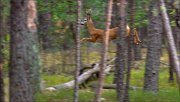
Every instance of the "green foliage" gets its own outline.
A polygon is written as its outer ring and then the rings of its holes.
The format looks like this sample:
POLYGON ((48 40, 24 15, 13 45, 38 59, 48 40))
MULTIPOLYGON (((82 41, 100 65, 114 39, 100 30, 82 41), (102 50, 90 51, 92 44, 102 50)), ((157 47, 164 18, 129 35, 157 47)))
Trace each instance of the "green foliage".
POLYGON ((134 23, 135 27, 140 27, 147 26, 148 22, 147 18, 148 16, 149 4, 150 0, 137 0, 135 6, 136 10, 135 8, 135 22, 134 23))
POLYGON ((37 0, 38 6, 38 11, 41 12, 51 12, 52 16, 52 20, 55 21, 59 20, 59 19, 71 22, 71 21, 75 21, 76 11, 76 1, 62 0, 55 0, 47 2, 46 2, 43 0, 37 0))
POLYGON ((105 24, 105 11, 106 1, 102 0, 83 0, 83 10, 85 15, 85 10, 88 9, 92 9, 92 15, 93 21, 94 21, 97 28, 104 28, 105 24))

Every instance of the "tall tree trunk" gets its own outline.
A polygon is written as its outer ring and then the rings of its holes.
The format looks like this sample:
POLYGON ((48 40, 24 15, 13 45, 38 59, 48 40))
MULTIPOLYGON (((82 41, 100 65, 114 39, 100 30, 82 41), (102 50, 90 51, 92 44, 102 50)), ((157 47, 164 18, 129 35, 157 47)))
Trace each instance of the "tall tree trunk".
POLYGON ((10 102, 34 102, 32 90, 30 83, 28 81, 28 76, 26 70, 30 68, 28 64, 28 49, 27 49, 29 45, 28 40, 28 27, 27 22, 28 8, 28 4, 29 0, 11 0, 11 10, 10 14, 11 18, 10 24, 11 28, 10 33, 11 40, 10 41, 10 67, 9 71, 10 83, 10 87, 9 91, 10 95, 10 102))
MULTIPOLYGON (((51 43, 51 39, 49 38, 51 38, 49 32, 50 34, 50 29, 52 25, 51 18, 51 12, 46 10, 47 11, 39 11, 38 20, 39 18, 38 31, 39 35, 39 39, 42 45, 42 47, 44 50, 48 50, 47 49, 52 47, 51 43)), ((51 2, 48 0, 42 0, 44 1, 43 5, 45 6, 49 6, 47 5, 51 2)), ((40 6, 43 4, 39 5, 40 6)))
POLYGON ((78 77, 80 72, 81 66, 81 61, 80 46, 80 29, 81 15, 82 1, 81 0, 77 0, 77 19, 76 34, 76 66, 75 79, 74 94, 74 98, 73 102, 78 102, 78 91, 79 87, 78 82, 79 81, 78 77))
POLYGON ((174 39, 175 37, 174 41, 175 39, 175 43, 177 51, 180 51, 180 28, 178 28, 177 26, 172 29, 174 34, 174 39))
POLYGON ((134 22, 135 8, 135 0, 129 0, 130 15, 130 30, 131 28, 130 33, 130 35, 127 41, 129 42, 127 42, 128 46, 127 51, 128 49, 127 59, 128 57, 127 61, 129 62, 127 62, 128 66, 127 64, 126 77, 126 82, 125 86, 124 99, 123 101, 125 102, 129 102, 129 88, 130 82, 130 78, 131 64, 133 59, 134 61, 134 57, 133 46, 134 48, 133 43, 133 36, 134 22))
MULTIPOLYGON (((118 9, 117 0, 114 0, 113 5, 112 19, 112 27, 117 27, 119 22, 118 19, 119 18, 120 18, 118 14, 118 9)), ((114 74, 114 78, 113 83, 115 84, 117 81, 117 71, 115 71, 114 74)))
POLYGON ((158 90, 158 78, 159 74, 158 73, 160 65, 160 57, 161 41, 161 35, 162 31, 161 22, 158 10, 158 6, 156 0, 153 0, 151 5, 150 8, 151 11, 148 12, 150 12, 149 17, 149 21, 150 23, 148 29, 148 40, 147 44, 148 48, 146 62, 145 76, 144 83, 144 90, 148 91, 157 92, 158 90))
POLYGON ((168 79, 170 83, 174 82, 174 75, 173 77, 174 70, 174 66, 172 56, 170 52, 171 51, 168 51, 169 55, 169 79, 168 79))
POLYGON ((119 26, 118 25, 118 21, 119 23, 118 19, 118 15, 119 17, 118 12, 117 0, 114 0, 113 2, 112 15, 112 20, 111 24, 112 28, 115 27, 119 26))
POLYGON ((123 102, 124 98, 124 81, 123 83, 124 77, 124 72, 126 64, 126 56, 127 56, 125 37, 126 39, 125 35, 126 37, 126 21, 125 12, 126 4, 126 0, 118 0, 118 2, 120 5, 118 6, 120 19, 121 19, 119 23, 120 23, 119 28, 119 30, 117 38, 117 48, 116 57, 117 57, 115 62, 116 66, 117 78, 117 83, 116 81, 117 86, 116 91, 117 89, 117 98, 118 102, 123 102))
POLYGON ((28 36, 29 45, 27 49, 28 49, 28 53, 27 51, 28 57, 28 61, 29 67, 30 68, 26 69, 28 73, 27 73, 29 78, 27 79, 29 80, 32 87, 33 93, 35 93, 39 91, 40 91, 40 66, 39 47, 37 31, 37 25, 36 27, 37 19, 36 4, 35 0, 29 0, 28 3, 28 13, 27 17, 28 33, 30 33, 26 36, 28 36))
POLYGON ((4 5, 3 4, 3 0, 0 0, 0 102, 5 102, 4 97, 4 88, 3 73, 3 59, 4 61, 3 54, 3 43, 2 41, 3 39, 4 34, 5 36, 4 32, 5 34, 4 28, 4 24, 3 19, 4 21, 3 15, 4 5))
POLYGON ((160 9, 162 17, 162 18, 164 25, 165 30, 167 37, 169 49, 170 53, 171 53, 174 66, 174 67, 176 71, 177 81, 180 87, 180 67, 179 60, 176 49, 174 40, 171 27, 170 26, 169 18, 167 14, 165 5, 163 0, 158 0, 159 6, 160 4, 160 9))
POLYGON ((108 0, 108 4, 107 5, 108 7, 106 13, 106 22, 105 27, 106 25, 105 29, 105 33, 103 37, 103 43, 101 53, 102 54, 101 57, 101 64, 99 76, 98 85, 97 90, 96 88, 95 98, 94 102, 101 102, 101 93, 104 81, 105 74, 104 70, 105 71, 107 64, 106 60, 107 61, 108 50, 109 40, 109 31, 111 23, 112 8, 113 0, 108 0))
MULTIPOLYGON (((141 54, 141 45, 139 45, 135 44, 134 47, 134 58, 137 62, 137 60, 141 60, 142 55, 141 54)), ((139 30, 137 30, 140 37, 141 39, 141 31, 139 30)))

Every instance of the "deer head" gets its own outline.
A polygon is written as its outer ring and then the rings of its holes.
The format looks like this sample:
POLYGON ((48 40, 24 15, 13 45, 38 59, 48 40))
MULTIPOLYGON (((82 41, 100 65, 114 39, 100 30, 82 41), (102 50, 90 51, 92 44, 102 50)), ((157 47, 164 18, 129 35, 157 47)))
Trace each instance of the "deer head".
POLYGON ((81 25, 85 25, 87 22, 87 21, 91 19, 91 17, 92 9, 86 9, 85 14, 86 12, 86 17, 81 21, 81 25))

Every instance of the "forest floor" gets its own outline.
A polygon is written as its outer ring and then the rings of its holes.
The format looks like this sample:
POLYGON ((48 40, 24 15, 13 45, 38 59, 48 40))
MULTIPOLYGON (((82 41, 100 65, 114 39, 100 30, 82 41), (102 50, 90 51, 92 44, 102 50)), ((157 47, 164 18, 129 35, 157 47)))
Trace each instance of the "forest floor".
MULTIPOLYGON (((144 92, 143 89, 144 75, 145 61, 144 59, 136 62, 134 63, 138 64, 138 67, 134 68, 132 68, 131 75, 131 81, 130 85, 134 87, 138 87, 137 89, 131 90, 130 91, 130 102, 180 102, 180 95, 179 90, 176 83, 176 78, 173 83, 169 83, 168 80, 169 75, 168 70, 168 57, 167 53, 165 54, 163 54, 161 58, 161 66, 159 72, 159 89, 158 93, 154 93, 144 92)), ((67 89, 63 90, 54 92, 56 91, 49 92, 51 91, 42 91, 42 93, 37 94, 36 97, 36 102, 72 102, 73 98, 73 90, 71 89, 67 90, 67 89)), ((42 80, 45 82, 44 87, 52 86, 55 85, 67 82, 71 80, 73 80, 73 75, 67 74, 56 74, 52 75, 46 74, 42 74, 42 80)), ((79 102, 92 102, 94 95, 95 90, 92 88, 81 88, 79 92, 79 102)), ((114 89, 105 89, 103 91, 102 98, 104 101, 102 102, 116 102, 116 90, 114 89)), ((105 83, 108 84, 112 84, 114 74, 112 73, 108 75, 107 75, 105 79, 105 83)), ((144 51, 143 49, 142 53, 144 51)))
MULTIPOLYGON (((138 88, 134 90, 130 90, 130 96, 131 102, 180 102, 180 94, 177 87, 176 82, 176 81, 173 83, 169 83, 168 80, 168 73, 167 69, 162 69, 160 70, 159 87, 159 91, 157 94, 145 92, 142 90, 143 86, 143 80, 144 73, 143 69, 133 69, 131 73, 131 86, 138 87, 138 88)), ((72 102, 73 96, 73 90, 69 89, 71 90, 62 90, 57 92, 53 92, 45 91, 41 93, 36 95, 36 101, 39 102, 72 102)), ((65 75, 57 75, 49 76, 43 75, 42 79, 43 78, 46 81, 48 86, 54 85, 58 84, 63 83, 72 79, 72 76, 68 77, 65 75)), ((92 102, 92 100, 94 97, 94 89, 90 88, 85 88, 87 89, 80 89, 79 98, 79 102, 92 102)), ((102 98, 105 100, 102 102, 116 102, 116 91, 113 89, 105 89, 104 88, 102 98)), ((105 83, 110 84, 112 83, 113 79, 113 74, 109 74, 111 75, 106 76, 105 83)))

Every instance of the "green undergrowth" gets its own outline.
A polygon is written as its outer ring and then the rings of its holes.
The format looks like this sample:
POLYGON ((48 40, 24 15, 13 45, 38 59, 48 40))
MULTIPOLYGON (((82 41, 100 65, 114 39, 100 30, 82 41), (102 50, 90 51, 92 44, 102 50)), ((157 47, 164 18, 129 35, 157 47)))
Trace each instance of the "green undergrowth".
MULTIPOLYGON (((130 102, 180 102, 180 94, 176 84, 176 80, 174 83, 168 83, 168 70, 166 69, 160 69, 159 76, 159 92, 155 94, 155 93, 144 92, 142 88, 143 86, 144 77, 144 73, 143 69, 137 69, 139 70, 133 69, 131 72, 131 86, 138 87, 138 89, 134 90, 130 90, 130 102)), ((39 102, 72 102, 73 98, 73 90, 60 90, 62 91, 55 92, 51 92, 47 91, 40 93, 36 95, 36 101, 39 102)), ((52 76, 46 75, 42 75, 42 79, 44 79, 48 87, 49 86, 55 85, 57 84, 64 83, 68 81, 73 79, 73 76, 65 75, 50 75, 52 76)), ((80 89, 79 94, 79 102, 92 102, 94 97, 94 89, 89 88, 86 89, 80 89)), ((112 89, 104 89, 103 92, 102 98, 104 101, 102 102, 117 102, 116 99, 116 91, 112 89)), ((110 84, 113 82, 113 73, 106 76, 105 81, 105 83, 110 84)))
MULTIPOLYGON (((143 91, 144 77, 145 63, 145 59, 143 59, 144 60, 138 62, 138 69, 132 68, 130 85, 134 87, 138 87, 134 90, 130 89, 130 102, 180 102, 180 95, 178 87, 177 89, 176 78, 173 83, 169 83, 168 80, 169 75, 168 70, 168 66, 164 64, 161 64, 159 71, 159 82, 158 80, 159 87, 159 91, 156 93, 145 92, 143 91)), ((47 91, 43 91, 43 92, 36 95, 36 102, 72 102, 73 100, 73 89, 69 90, 66 89, 55 92, 47 91)), ((53 75, 43 74, 41 77, 45 84, 44 86, 46 87, 64 83, 73 80, 73 74, 68 74, 53 75)), ((87 89, 80 89, 79 92, 79 102, 93 102, 93 101, 95 94, 95 90, 90 88, 85 88, 87 89)), ((105 100, 101 102, 117 102, 116 99, 116 90, 112 89, 105 89, 104 91, 103 89, 102 99, 105 100)), ((82 55, 83 63, 88 63, 86 62, 92 63, 99 62, 100 57, 96 57, 99 56, 99 52, 94 51, 94 49, 90 51, 89 59, 94 59, 88 61, 88 60, 84 58, 87 57, 85 52, 82 55)), ((112 84, 114 79, 114 73, 109 73, 111 74, 107 75, 104 82, 107 84, 112 84)), ((162 51, 164 52, 161 58, 161 62, 166 63, 168 63, 168 55, 166 51, 162 51)), ((114 57, 114 53, 113 52, 110 56, 111 59, 113 55, 114 57)), ((147 52, 143 48, 142 52, 147 52)), ((144 58, 145 58, 145 54, 143 54, 144 58)), ((62 58, 57 58, 60 59, 62 58)))
MULTIPOLYGON (((165 88, 167 89, 162 89, 157 93, 156 94, 154 93, 145 92, 141 90, 131 90, 130 93, 130 102, 180 102, 180 99, 178 90, 175 88, 165 88)), ((73 98, 73 90, 62 90, 58 92, 49 92, 38 94, 36 96, 36 101, 39 102, 72 102, 73 98)), ((94 91, 93 91, 89 89, 84 89, 79 91, 79 102, 93 102, 94 96, 94 91)), ((117 91, 108 89, 109 90, 103 90, 102 98, 104 101, 102 102, 117 102, 116 99, 116 92, 117 91)))
POLYGON ((41 76, 44 82, 45 86, 46 87, 56 85, 58 84, 67 82, 73 79, 73 76, 69 75, 62 74, 60 75, 50 75, 44 74, 41 76))

